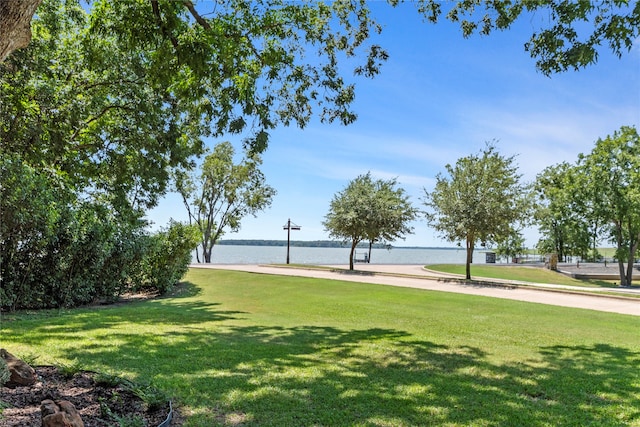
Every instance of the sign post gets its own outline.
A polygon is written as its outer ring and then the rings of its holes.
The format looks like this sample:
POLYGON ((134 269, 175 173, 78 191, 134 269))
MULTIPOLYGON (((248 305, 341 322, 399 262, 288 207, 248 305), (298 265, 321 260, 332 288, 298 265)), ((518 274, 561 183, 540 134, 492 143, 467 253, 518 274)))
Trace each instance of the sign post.
POLYGON ((284 230, 285 228, 288 232, 287 237, 287 251, 286 264, 290 264, 290 234, 291 230, 299 230, 302 228, 301 227, 292 223, 290 219, 289 218, 287 222, 283 227, 284 230))

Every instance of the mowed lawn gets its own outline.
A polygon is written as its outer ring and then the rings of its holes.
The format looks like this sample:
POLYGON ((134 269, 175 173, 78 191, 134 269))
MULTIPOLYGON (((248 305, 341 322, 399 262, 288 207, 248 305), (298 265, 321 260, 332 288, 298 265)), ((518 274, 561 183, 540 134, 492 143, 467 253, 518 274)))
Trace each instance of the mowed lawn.
POLYGON ((149 381, 171 395, 190 426, 628 426, 640 426, 640 317, 396 287, 203 269, 191 269, 180 292, 168 298, 98 308, 40 313, 4 314, 1 323, 1 346, 18 355, 40 355, 39 364, 76 363, 88 369, 121 374, 133 380, 149 381))

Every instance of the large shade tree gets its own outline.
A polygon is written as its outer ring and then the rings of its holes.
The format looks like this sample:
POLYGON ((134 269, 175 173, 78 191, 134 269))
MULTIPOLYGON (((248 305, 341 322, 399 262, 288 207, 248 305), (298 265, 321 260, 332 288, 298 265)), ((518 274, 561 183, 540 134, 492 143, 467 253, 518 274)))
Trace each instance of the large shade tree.
MULTIPOLYGON (((205 157, 199 174, 178 173, 176 179, 176 188, 181 195, 191 223, 195 224, 200 232, 200 246, 205 263, 210 263, 212 251, 215 244, 226 231, 234 232, 240 230, 242 218, 248 215, 255 215, 260 211, 269 207, 276 191, 266 183, 265 175, 259 169, 262 162, 259 154, 254 154, 234 164, 235 151, 231 143, 223 142, 216 145, 212 153, 205 157)), ((197 257, 200 262, 199 251, 197 257)))
POLYGON ((427 208, 426 217, 428 223, 448 241, 466 245, 466 278, 471 280, 471 265, 475 247, 479 244, 485 245, 503 241, 511 235, 518 225, 526 220, 529 210, 529 199, 527 195, 526 186, 521 183, 514 157, 505 157, 498 152, 494 145, 488 144, 480 153, 461 158, 454 165, 446 164, 447 175, 437 174, 435 188, 431 191, 425 190, 424 204, 427 208))
POLYGON ((593 150, 587 155, 581 155, 578 162, 578 167, 584 170, 584 178, 582 184, 588 191, 592 207, 589 214, 593 221, 599 220, 605 224, 610 238, 616 245, 616 257, 618 262, 621 285, 628 286, 632 285, 634 260, 638 255, 640 240, 640 137, 635 127, 624 126, 611 135, 597 141, 593 150))
MULTIPOLYGON (((166 191, 171 175, 192 168, 194 157, 204 153, 203 138, 230 133, 245 134, 248 155, 265 150, 268 130, 282 124, 304 126, 313 114, 318 112, 324 120, 349 123, 356 117, 350 108, 354 94, 353 83, 343 78, 342 60, 361 54, 360 64, 350 59, 356 73, 373 77, 386 54, 378 47, 365 44, 369 33, 378 30, 360 4, 291 4, 284 2, 270 5, 237 1, 199 4, 200 11, 189 1, 137 0, 80 2, 76 0, 43 0, 31 25, 32 39, 27 48, 14 51, 0 65, 0 152, 28 168, 47 171, 64 178, 64 185, 82 206, 92 205, 112 213, 117 229, 131 229, 134 235, 145 225, 141 220, 145 210, 153 206, 166 191)), ((26 2, 2 2, 0 25, 8 23, 7 7, 20 8, 26 2)), ((29 265, 29 259, 15 259, 15 267, 29 265)), ((0 40, 13 35, 1 29, 0 40)), ((3 232, 0 242, 8 242, 9 235, 3 232)), ((4 180, 3 187, 20 180, 4 180)), ((51 241, 59 241, 61 236, 51 235, 51 241)), ((12 194, 20 189, 7 188, 12 194)))
POLYGON ((370 247, 375 242, 388 242, 401 238, 414 231, 410 224, 416 217, 418 213, 411 203, 404 189, 399 186, 396 179, 385 180, 372 178, 370 173, 359 176, 350 182, 346 188, 336 194, 331 201, 329 211, 326 215, 323 224, 330 237, 351 243, 349 262, 350 269, 353 270, 355 251, 358 244, 364 241, 369 241, 370 247))
POLYGON ((533 187, 535 198, 534 220, 538 225, 542 237, 538 243, 538 249, 544 252, 557 254, 559 260, 565 260, 568 255, 577 255, 586 258, 592 242, 594 247, 601 227, 599 221, 589 221, 590 215, 584 215, 590 207, 589 199, 585 193, 586 189, 582 183, 584 171, 574 165, 565 162, 545 168, 537 177, 533 187))
MULTIPOLYGON (((417 0, 416 6, 429 22, 436 22, 444 16, 450 21, 459 23, 464 36, 469 36, 475 33, 486 35, 496 30, 507 30, 519 20, 527 20, 534 32, 524 47, 536 61, 537 68, 546 74, 581 68, 596 63, 603 45, 618 57, 629 51, 640 32, 640 3, 627 0, 573 1, 556 0, 536 1, 515 1, 510 0, 442 2, 438 0, 417 0)), ((204 45, 213 37, 225 36, 231 49, 240 38, 255 35, 256 29, 276 35, 275 42, 288 39, 294 29, 317 30, 319 35, 328 21, 327 4, 288 3, 281 0, 241 0, 217 2, 214 7, 206 2, 163 0, 138 0, 126 2, 125 10, 114 8, 120 12, 134 12, 120 15, 123 28, 133 28, 134 42, 143 41, 155 32, 176 48, 173 53, 177 54, 179 45, 185 47, 181 32, 176 30, 179 24, 189 21, 200 27, 195 36, 204 45), (239 11, 236 23, 244 26, 246 31, 236 37, 212 29, 217 18, 226 18, 227 22, 233 21, 231 12, 239 11), (249 22, 245 20, 247 11, 257 17, 249 22)), ((29 39, 29 21, 41 0, 0 1, 0 62, 15 49, 25 46, 29 39)), ((359 35, 360 41, 368 36, 368 25, 361 18, 367 16, 365 0, 357 2, 335 2, 335 15, 339 20, 352 19, 355 28, 360 27, 359 35)), ((313 43, 316 39, 307 32, 306 41, 313 43)), ((389 4, 396 6, 401 0, 388 0, 389 4)), ((335 42, 342 44, 345 39, 337 38, 335 42)))
POLYGON ((169 264, 152 254, 175 254, 163 244, 188 248, 191 232, 177 233, 186 245, 165 238, 152 245, 144 232, 143 211, 155 205, 166 190, 171 176, 192 167, 194 157, 203 154, 203 138, 231 133, 245 134, 248 156, 266 149, 268 130, 282 124, 304 126, 315 113, 325 120, 348 124, 356 117, 350 106, 354 98, 353 82, 344 78, 343 59, 348 59, 357 75, 374 76, 386 55, 383 50, 366 43, 369 35, 378 29, 359 3, 308 4, 227 2, 200 2, 198 11, 190 1, 145 0, 113 1, 43 0, 31 25, 32 40, 26 48, 9 52, 27 43, 29 15, 21 8, 37 1, 0 1, 0 133, 0 150, 2 161, 3 224, 1 238, 0 304, 13 307, 33 306, 43 301, 43 295, 62 284, 66 289, 59 304, 75 304, 102 294, 116 295, 133 281, 162 276, 162 271, 146 272, 169 264), (27 171, 53 187, 33 186, 36 195, 18 209, 10 205, 24 197, 27 171), (55 211, 49 206, 51 194, 58 198, 55 211), (138 259, 149 252, 156 261, 138 259), (20 41, 8 27, 21 31, 20 41), (56 185, 64 185, 64 191, 55 192, 56 185), (75 262, 87 256, 91 262, 75 262), (142 261, 144 273, 138 271, 142 261))
POLYGON ((45 0, 39 7, 33 25, 33 38, 29 47, 10 56, 0 67, 0 150, 18 153, 32 164, 52 166, 73 178, 81 191, 108 197, 120 208, 142 209, 153 206, 166 189, 171 170, 188 168, 192 156, 203 154, 202 137, 243 134, 249 152, 261 152, 267 147, 268 131, 279 125, 305 126, 315 112, 325 121, 348 124, 356 118, 350 107, 354 99, 354 83, 345 79, 341 60, 359 55, 361 59, 348 61, 356 75, 374 76, 387 54, 376 45, 366 45, 367 37, 380 29, 371 19, 365 5, 356 3, 306 4, 246 2, 202 3, 197 9, 191 2, 138 0, 122 2, 102 0, 91 2, 89 12, 74 0, 59 1, 45 0))
POLYGON ((171 170, 190 166, 190 157, 202 151, 201 137, 203 129, 193 105, 175 92, 168 89, 158 74, 153 72, 150 59, 143 49, 125 46, 113 35, 100 35, 92 29, 97 16, 91 16, 75 2, 59 2, 45 1, 38 10, 38 17, 33 23, 33 38, 29 47, 14 54, 0 66, 0 151, 17 155, 27 163, 36 167, 55 169, 65 176, 77 193, 108 204, 123 217, 136 221, 145 209, 154 205, 166 189, 171 170))

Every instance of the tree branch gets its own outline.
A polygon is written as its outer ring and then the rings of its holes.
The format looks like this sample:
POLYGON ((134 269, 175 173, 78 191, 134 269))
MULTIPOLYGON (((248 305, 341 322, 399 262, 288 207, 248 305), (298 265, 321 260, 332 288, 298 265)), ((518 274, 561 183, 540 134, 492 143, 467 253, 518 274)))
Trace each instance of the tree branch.
POLYGON ((189 11, 198 24, 200 25, 207 30, 210 30, 211 28, 208 22, 199 14, 195 8, 193 3, 192 2, 188 0, 183 0, 183 4, 189 11))
POLYGON ((175 50, 177 50, 179 46, 177 39, 169 32, 163 22, 158 1, 159 0, 150 0, 152 5, 153 13, 156 19, 156 23, 161 31, 162 35, 170 40, 175 50))

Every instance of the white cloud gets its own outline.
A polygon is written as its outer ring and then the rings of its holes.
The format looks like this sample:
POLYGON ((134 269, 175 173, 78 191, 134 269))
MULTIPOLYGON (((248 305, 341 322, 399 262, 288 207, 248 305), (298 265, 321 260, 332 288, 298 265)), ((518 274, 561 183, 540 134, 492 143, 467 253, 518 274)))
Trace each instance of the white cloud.
POLYGON ((491 135, 498 140, 498 148, 505 154, 518 156, 517 160, 522 172, 526 178, 531 179, 545 167, 565 161, 572 163, 576 161, 579 154, 590 152, 596 140, 609 134, 618 129, 621 124, 612 122, 623 115, 597 114, 593 111, 585 112, 577 110, 569 111, 551 108, 546 110, 534 111, 521 110, 509 111, 498 109, 474 109, 474 114, 469 116, 466 132, 476 139, 488 139, 491 135))

